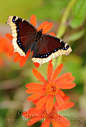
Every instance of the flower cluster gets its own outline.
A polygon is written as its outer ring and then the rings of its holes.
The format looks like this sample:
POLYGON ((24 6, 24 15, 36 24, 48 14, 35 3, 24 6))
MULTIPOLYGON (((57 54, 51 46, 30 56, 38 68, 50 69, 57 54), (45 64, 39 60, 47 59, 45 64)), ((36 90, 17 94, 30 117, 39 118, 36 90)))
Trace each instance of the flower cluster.
POLYGON ((75 87, 75 83, 73 83, 74 79, 75 79, 72 75, 71 73, 66 73, 60 76, 59 75, 63 67, 63 64, 60 64, 53 72, 53 67, 52 63, 50 63, 48 64, 47 73, 47 81, 38 70, 34 69, 32 71, 35 76, 41 83, 28 83, 26 86, 26 88, 29 88, 26 91, 26 93, 33 94, 28 97, 28 100, 33 102, 36 106, 35 108, 32 108, 22 114, 25 117, 30 119, 27 124, 29 126, 42 119, 44 119, 44 120, 41 126, 42 127, 46 126, 49 127, 51 121, 53 127, 61 127, 65 126, 65 127, 70 125, 70 122, 64 117, 57 112, 60 111, 73 107, 71 106, 74 106, 74 103, 72 102, 68 102, 70 98, 71 97, 66 96, 66 94, 61 90, 64 89, 70 89, 75 87))
POLYGON ((4 36, 1 36, 0 34, 0 66, 3 66, 5 63, 5 56, 10 60, 11 59, 10 54, 13 50, 13 47, 10 41, 4 36))
POLYGON ((29 126, 30 126, 40 120, 44 120, 41 126, 42 127, 49 127, 50 123, 52 123, 53 127, 65 127, 70 125, 70 122, 64 117, 57 112, 60 111, 73 107, 71 106, 74 106, 74 103, 72 102, 68 102, 69 99, 70 98, 65 96, 64 98, 65 106, 61 107, 56 101, 55 104, 54 103, 53 107, 50 113, 47 112, 47 110, 45 110, 45 105, 42 109, 38 110, 37 111, 36 107, 32 108, 25 112, 24 111, 22 115, 26 118, 30 118, 30 119, 27 124, 29 126))

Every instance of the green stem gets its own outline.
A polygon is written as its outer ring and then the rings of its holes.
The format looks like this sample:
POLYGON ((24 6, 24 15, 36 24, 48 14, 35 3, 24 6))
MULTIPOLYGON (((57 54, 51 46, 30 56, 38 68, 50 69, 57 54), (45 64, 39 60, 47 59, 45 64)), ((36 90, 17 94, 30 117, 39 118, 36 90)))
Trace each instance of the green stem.
POLYGON ((63 36, 66 30, 67 26, 65 25, 68 19, 69 14, 72 7, 76 1, 77 0, 71 0, 65 11, 60 24, 58 31, 56 36, 60 38, 63 36))
MULTIPOLYGON (((66 30, 67 26, 65 25, 68 19, 69 14, 71 9, 74 4, 75 4, 76 0, 71 0, 66 9, 62 18, 58 31, 56 35, 57 37, 61 38, 64 34, 66 30)), ((62 56, 59 56, 58 58, 57 65, 59 65, 62 61, 62 56)), ((54 65, 56 66, 56 61, 54 65)))

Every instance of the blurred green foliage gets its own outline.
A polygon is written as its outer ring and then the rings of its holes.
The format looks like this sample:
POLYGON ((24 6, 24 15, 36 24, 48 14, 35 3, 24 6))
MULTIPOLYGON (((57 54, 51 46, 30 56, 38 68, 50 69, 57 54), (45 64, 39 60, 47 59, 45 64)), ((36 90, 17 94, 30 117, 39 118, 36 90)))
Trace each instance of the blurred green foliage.
MULTIPOLYGON (((86 105, 86 73, 86 18, 85 20, 86 14, 86 0, 75 0, 75 2, 73 6, 68 10, 67 9, 69 5, 72 0, 41 0, 24 0, 26 1, 20 0, 14 0, 16 1, 8 0, 0 1, 0 23, 4 25, 7 20, 8 15, 16 15, 25 19, 30 19, 31 14, 35 14, 37 18, 37 21, 42 23, 42 22, 46 20, 54 22, 55 29, 53 30, 58 36, 59 34, 58 32, 60 28, 61 36, 61 38, 65 41, 71 46, 73 51, 72 52, 68 57, 64 56, 60 59, 64 64, 64 68, 61 74, 67 72, 71 72, 72 74, 75 78, 76 87, 73 89, 69 90, 65 90, 66 94, 71 97, 71 101, 75 103, 75 105, 72 109, 66 110, 62 113, 64 114, 68 114, 68 118, 71 120, 76 120, 71 122, 71 126, 69 127, 76 127, 80 126, 81 127, 85 127, 86 125, 86 118, 85 120, 86 113, 86 109, 85 111, 86 105), (67 16, 64 23, 63 24, 62 19, 64 16, 65 11, 69 11, 67 16), (66 29, 65 28, 63 32, 63 27, 60 27, 62 24, 66 29), (77 122, 76 123, 77 120, 82 120, 77 122)), ((26 123, 28 123, 26 119, 22 118, 22 113, 26 108, 26 110, 32 107, 32 103, 28 102, 26 98, 30 95, 25 93, 26 88, 25 87, 26 84, 30 82, 37 82, 37 80, 32 73, 32 68, 35 68, 31 59, 28 59, 28 60, 25 65, 21 68, 18 63, 14 63, 12 60, 10 61, 5 57, 4 57, 6 64, 5 66, 0 68, 0 127, 27 127, 26 123)), ((44 75, 45 79, 47 75, 46 72, 48 63, 46 63, 41 66, 37 69, 44 75)), ((59 61, 59 58, 55 59, 53 59, 53 65, 57 66, 57 62, 59 61), (57 61, 56 63, 54 62, 57 61)), ((34 123, 33 127, 37 127, 41 125, 41 122, 39 122, 35 124, 34 123)), ((4 30, 8 33, 7 29, 4 30)))
POLYGON ((83 24, 85 19, 86 11, 86 0, 77 0, 73 8, 72 13, 73 20, 71 21, 70 26, 73 28, 77 28, 83 24))
POLYGON ((5 1, 1 0, 0 3, 0 15, 4 15, 0 17, 0 22, 5 23, 6 21, 8 16, 12 15, 16 15, 23 18, 27 19, 28 18, 33 14, 35 14, 36 15, 38 20, 52 20, 56 21, 59 20, 59 19, 63 12, 65 7, 66 7, 69 1, 70 0, 65 0, 65 2, 62 0, 54 0, 56 1, 50 0, 36 0, 38 1, 32 0, 34 1, 30 0, 14 0, 16 1, 8 0, 10 1, 4 0, 5 1))

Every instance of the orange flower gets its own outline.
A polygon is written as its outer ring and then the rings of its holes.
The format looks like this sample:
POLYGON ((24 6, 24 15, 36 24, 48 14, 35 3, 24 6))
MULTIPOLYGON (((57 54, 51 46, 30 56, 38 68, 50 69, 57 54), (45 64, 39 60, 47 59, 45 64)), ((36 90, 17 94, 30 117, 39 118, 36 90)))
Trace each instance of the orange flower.
MULTIPOLYGON (((25 62, 26 63, 28 56, 29 58, 30 51, 31 50, 29 50, 26 55, 26 57, 22 56, 20 56, 20 54, 16 52, 17 53, 12 53, 12 55, 16 55, 14 58, 14 62, 16 62, 20 61, 20 63, 19 63, 21 67, 24 66, 25 62)), ((42 35, 43 34, 45 34, 46 33, 52 28, 53 24, 54 23, 50 23, 46 21, 42 23, 37 29, 38 31, 42 29, 43 29, 42 35)), ((36 16, 34 15, 32 15, 30 19, 30 23, 36 27, 36 16)), ((9 38, 11 41, 13 38, 13 36, 11 34, 7 33, 6 35, 8 39, 9 38)), ((33 64, 37 67, 39 67, 39 63, 35 63, 33 64)), ((47 33, 50 34, 54 36, 55 36, 55 35, 52 31, 51 33, 47 33)))
POLYGON ((47 72, 47 80, 42 76, 40 72, 35 69, 32 70, 33 73, 37 79, 43 83, 44 84, 38 83, 30 83, 25 86, 29 89, 26 90, 26 93, 32 94, 33 92, 33 95, 29 96, 28 99, 30 101, 34 101, 38 99, 39 99, 39 100, 36 105, 37 110, 41 109, 45 104, 47 106, 45 106, 47 111, 50 112, 51 112, 52 108, 53 108, 54 100, 55 99, 62 108, 65 105, 63 97, 65 97, 65 93, 61 90, 59 89, 70 89, 74 87, 75 87, 75 83, 72 83, 72 80, 73 82, 75 78, 73 77, 71 73, 66 73, 62 75, 57 78, 57 77, 60 73, 63 67, 63 64, 61 64, 56 68, 54 72, 53 71, 53 66, 50 62, 48 65, 47 72))
POLYGON ((68 102, 69 98, 70 97, 66 97, 66 95, 64 99, 65 105, 63 108, 59 106, 60 105, 56 102, 52 108, 51 112, 49 114, 46 109, 45 111, 45 105, 42 109, 38 110, 35 108, 36 107, 29 109, 29 110, 22 113, 22 115, 26 118, 30 118, 30 119, 27 124, 29 126, 30 126, 39 121, 40 120, 44 119, 43 123, 42 123, 41 127, 49 127, 50 123, 52 123, 53 127, 63 127, 70 126, 70 122, 63 116, 59 114, 58 115, 58 111, 60 111, 70 108, 74 106, 74 103, 72 102, 68 102))
POLYGON ((5 63, 5 62, 4 58, 5 60, 4 56, 6 56, 9 60, 11 58, 10 55, 10 53, 13 49, 13 47, 10 41, 4 36, 1 36, 0 34, 0 64, 2 67, 5 63))
POLYGON ((10 41, 4 36, 0 36, 0 53, 4 53, 9 56, 10 52, 13 50, 13 47, 10 41))

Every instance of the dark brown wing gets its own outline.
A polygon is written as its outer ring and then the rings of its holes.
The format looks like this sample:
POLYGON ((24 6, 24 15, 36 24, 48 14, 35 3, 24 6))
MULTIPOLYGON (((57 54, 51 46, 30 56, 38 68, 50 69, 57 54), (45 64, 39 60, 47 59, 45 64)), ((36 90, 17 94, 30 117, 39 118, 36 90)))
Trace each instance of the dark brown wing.
POLYGON ((21 56, 21 51, 24 52, 25 52, 25 55, 29 49, 30 49, 32 44, 34 41, 34 37, 36 32, 36 28, 28 22, 25 20, 16 16, 9 16, 8 19, 7 23, 11 26, 12 32, 12 36, 13 34, 14 40, 11 42, 13 42, 14 50, 20 53, 21 56), (16 47, 15 46, 17 46, 17 50, 16 47), (22 50, 19 50, 20 49, 22 50))
POLYGON ((58 57, 60 55, 67 55, 72 51, 68 44, 62 41, 58 38, 50 35, 45 34, 45 36, 44 34, 42 38, 40 38, 40 39, 37 46, 36 50, 34 52, 32 60, 35 62, 37 62, 41 64, 49 61, 53 58, 58 57))

